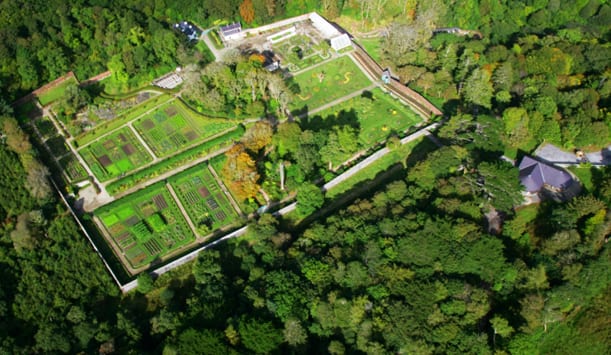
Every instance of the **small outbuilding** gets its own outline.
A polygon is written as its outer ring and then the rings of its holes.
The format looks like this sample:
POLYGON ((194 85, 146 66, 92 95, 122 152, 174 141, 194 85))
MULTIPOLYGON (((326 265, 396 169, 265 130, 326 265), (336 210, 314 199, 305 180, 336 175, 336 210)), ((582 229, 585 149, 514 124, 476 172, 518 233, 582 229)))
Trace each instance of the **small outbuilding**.
POLYGON ((244 37, 244 33, 242 33, 242 28, 240 23, 238 22, 225 26, 220 26, 219 31, 222 40, 226 42, 229 41, 242 39, 244 37))
POLYGON ((350 47, 352 46, 352 42, 348 34, 341 34, 341 35, 334 37, 330 39, 330 44, 332 48, 336 51, 339 51, 345 48, 350 47))
POLYGON ((183 22, 176 23, 174 26, 175 29, 181 32, 186 35, 189 41, 196 40, 199 36, 199 34, 196 27, 186 21, 181 21, 183 22))

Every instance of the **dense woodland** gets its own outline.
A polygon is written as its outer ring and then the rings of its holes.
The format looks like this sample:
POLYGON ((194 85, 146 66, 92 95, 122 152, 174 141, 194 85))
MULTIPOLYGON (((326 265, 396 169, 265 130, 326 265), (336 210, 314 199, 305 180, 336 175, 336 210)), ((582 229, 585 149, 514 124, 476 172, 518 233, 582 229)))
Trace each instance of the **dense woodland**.
MULTIPOLYGON (((610 257, 607 239, 611 231, 611 168, 582 167, 589 182, 580 196, 564 204, 549 201, 521 208, 517 169, 497 158, 503 153, 520 156, 544 140, 568 147, 598 148, 609 143, 609 35, 611 8, 605 1, 434 1, 312 0, 290 1, 257 0, 165 1, 80 1, 70 5, 60 1, 7 1, 0 3, 0 88, 2 101, 0 131, 0 353, 161 353, 165 354, 288 353, 398 353, 421 354, 464 353, 588 353, 609 353, 610 257), (399 171, 358 199, 352 199, 339 209, 319 211, 317 218, 296 226, 266 214, 250 225, 248 235, 201 254, 197 261, 154 280, 147 275, 140 276, 138 291, 122 296, 48 181, 49 171, 11 113, 10 102, 71 69, 82 79, 111 68, 109 90, 130 89, 178 64, 205 64, 205 57, 194 61, 191 48, 169 25, 185 17, 205 27, 219 20, 241 20, 248 26, 316 9, 330 18, 363 20, 372 27, 388 26, 381 57, 406 83, 439 103, 450 119, 437 134, 446 146, 416 157, 407 157, 399 171), (431 33, 433 28, 455 26, 481 32, 481 37, 431 33), (496 210, 503 222, 500 229, 487 221, 496 210)), ((265 159, 283 158, 291 163, 288 182, 298 188, 301 217, 319 210, 324 199, 314 185, 302 183, 316 177, 349 132, 314 129, 303 122, 272 127, 264 123, 256 125, 231 152, 228 164, 241 164, 251 170, 239 180, 231 166, 224 171, 248 194, 257 189, 257 174, 265 173, 265 159)), ((204 107, 210 111, 240 110, 274 114, 283 102, 269 77, 233 90, 214 83, 214 71, 235 79, 238 65, 202 67, 203 82, 192 98, 196 102, 215 94, 218 107, 204 107)))

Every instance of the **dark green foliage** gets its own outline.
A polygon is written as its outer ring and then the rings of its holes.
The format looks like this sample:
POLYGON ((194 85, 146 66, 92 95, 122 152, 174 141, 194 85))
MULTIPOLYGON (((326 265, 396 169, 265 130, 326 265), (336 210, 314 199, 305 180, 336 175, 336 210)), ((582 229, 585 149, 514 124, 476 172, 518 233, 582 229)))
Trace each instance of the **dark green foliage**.
POLYGON ((283 339, 282 334, 271 322, 267 322, 260 319, 247 318, 245 317, 240 320, 238 328, 241 339, 242 342, 247 349, 258 354, 270 353, 279 346, 283 339))
POLYGON ((8 149, 4 144, 0 144, 0 166, 3 166, 0 170, 0 206, 5 215, 14 216, 30 209, 35 205, 30 193, 23 183, 27 176, 16 154, 8 149))
MULTIPOLYGON (((611 85, 608 76, 610 6, 600 1, 472 1, 450 8, 442 1, 419 2, 412 24, 425 24, 427 30, 388 40, 416 47, 385 54, 402 78, 428 94, 446 100, 445 112, 450 118, 438 133, 446 146, 418 160, 386 187, 370 189, 362 199, 345 202, 343 209, 298 230, 289 229, 284 221, 265 214, 249 228, 249 234, 204 251, 195 262, 153 279, 145 273, 139 279, 141 293, 120 295, 99 259, 62 205, 54 208, 52 199, 36 199, 31 184, 47 174, 23 157, 34 158, 27 136, 13 128, 0 150, 0 353, 309 353, 555 353, 607 353, 609 348, 609 246, 605 243, 611 225, 609 169, 592 169, 588 190, 568 204, 546 202, 512 211, 520 190, 516 169, 497 159, 507 146, 529 150, 544 140, 566 145, 601 146, 609 142, 608 104, 611 85), (477 29, 484 35, 480 41, 448 34, 429 38, 431 25, 477 29), (484 217, 493 208, 503 212, 500 235, 489 235, 484 217)), ((215 19, 236 20, 239 1, 160 1, 150 2, 87 2, 68 5, 64 2, 3 2, 0 35, 1 92, 5 102, 73 68, 80 78, 113 68, 115 84, 128 85, 173 67, 185 45, 167 25, 186 18, 206 28, 215 19)), ((302 183, 315 180, 333 152, 320 148, 338 146, 340 132, 329 140, 330 129, 299 123, 282 123, 273 141, 285 163, 289 191, 301 185, 299 203, 310 213, 317 210, 325 198, 316 185, 302 183)), ((242 115, 257 114, 266 108, 251 103, 279 90, 245 87, 230 87, 224 83, 207 83, 207 109, 226 110, 224 95, 232 95, 242 115)), ((256 23, 287 14, 297 15, 317 7, 317 1, 253 1, 256 23)), ((355 11, 341 2, 322 1, 319 6, 329 14, 355 11)), ((235 78, 239 70, 250 70, 242 62, 209 79, 235 78)), ((163 231, 165 221, 152 216, 146 222, 152 229, 163 231)), ((269 113, 287 98, 270 99, 269 113)), ((79 107, 81 99, 73 95, 71 105, 79 107)))

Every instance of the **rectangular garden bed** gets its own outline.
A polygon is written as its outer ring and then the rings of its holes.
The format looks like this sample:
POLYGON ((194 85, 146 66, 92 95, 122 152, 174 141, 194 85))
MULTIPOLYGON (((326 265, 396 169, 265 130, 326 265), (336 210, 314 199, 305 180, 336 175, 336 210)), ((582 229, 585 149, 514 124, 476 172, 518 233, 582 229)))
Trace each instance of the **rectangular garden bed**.
POLYGON ((82 181, 88 178, 87 172, 85 171, 84 167, 80 164, 78 160, 73 154, 70 154, 59 160, 59 162, 62 168, 69 178, 71 182, 75 182, 82 181))
POLYGON ((132 268, 137 268, 148 264, 155 260, 160 259, 180 247, 194 241, 195 236, 188 226, 176 203, 165 186, 161 182, 136 193, 127 196, 108 205, 103 206, 94 212, 110 237, 115 247, 129 263, 132 268))
POLYGON ((199 115, 192 112, 177 101, 173 102, 162 106, 134 122, 134 126, 156 155, 160 157, 168 155, 203 141, 208 138, 236 126, 236 122, 225 119, 211 118, 199 115))
POLYGON ((85 160, 93 172, 100 181, 105 181, 115 177, 121 176, 151 161, 152 158, 138 140, 129 127, 124 127, 108 135, 103 137, 82 149, 79 152, 85 160))
POLYGON ((208 169, 207 164, 203 163, 196 166, 180 174, 173 176, 170 180, 170 182, 192 221, 200 234, 205 235, 215 230, 233 223, 237 220, 238 214, 232 206, 228 198, 222 190, 218 182, 208 169))

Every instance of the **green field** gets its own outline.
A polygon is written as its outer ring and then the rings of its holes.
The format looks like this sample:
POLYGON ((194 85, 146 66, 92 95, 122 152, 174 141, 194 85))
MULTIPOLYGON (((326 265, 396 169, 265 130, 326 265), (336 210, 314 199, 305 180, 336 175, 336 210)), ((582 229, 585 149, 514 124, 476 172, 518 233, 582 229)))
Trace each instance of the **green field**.
POLYGON ((339 58, 312 69, 306 71, 294 77, 294 81, 298 85, 300 92, 293 101, 290 106, 294 114, 300 114, 319 107, 339 98, 367 87, 371 82, 353 62, 348 56, 343 56, 339 58), (323 78, 321 82, 320 78, 321 74, 323 78))
POLYGON ((201 235, 206 235, 212 231, 235 222, 238 216, 234 208, 232 207, 228 198, 221 189, 217 180, 213 177, 206 164, 201 164, 173 177, 169 180, 189 216, 201 235))
POLYGON ((124 174, 152 161, 152 158, 145 149, 138 141, 136 137, 129 127, 124 127, 109 135, 101 138, 93 143, 78 151, 85 160, 93 172, 100 181, 105 181, 124 174))
POLYGON ((50 150, 53 155, 57 158, 59 158, 66 154, 70 152, 70 151, 67 145, 64 137, 60 135, 56 135, 51 137, 46 140, 46 143, 50 150))
POLYGON ((164 105, 134 122, 134 126, 158 157, 163 157, 198 143, 214 135, 236 126, 236 122, 226 119, 210 118, 193 113, 178 101, 164 105))
POLYGON ((75 85, 79 83, 72 77, 71 77, 64 81, 60 84, 53 88, 48 90, 42 94, 38 95, 38 99, 41 105, 45 106, 61 98, 64 94, 67 87, 71 85, 75 85))
POLYGON ((361 146, 368 147, 386 139, 390 133, 404 131, 408 129, 421 121, 421 117, 415 113, 408 107, 404 105, 401 101, 384 92, 380 88, 376 88, 366 95, 361 95, 341 103, 316 114, 324 120, 333 119, 344 121, 342 115, 356 115, 357 121, 360 127, 359 142, 361 146))
POLYGON ((42 117, 35 119, 34 123, 38 131, 41 135, 43 139, 44 139, 48 138, 58 133, 57 132, 56 128, 54 125, 48 117, 42 117))
POLYGON ((156 184, 103 207, 94 212, 105 228, 116 246, 134 268, 138 268, 164 256, 181 246, 192 242, 195 237, 164 184, 156 184))

